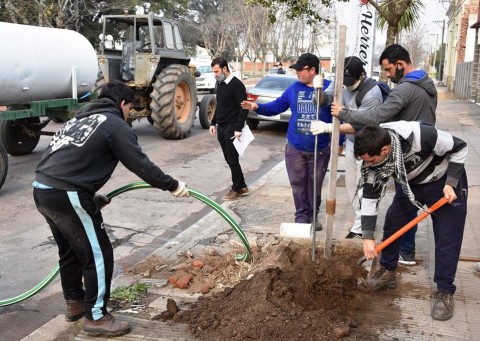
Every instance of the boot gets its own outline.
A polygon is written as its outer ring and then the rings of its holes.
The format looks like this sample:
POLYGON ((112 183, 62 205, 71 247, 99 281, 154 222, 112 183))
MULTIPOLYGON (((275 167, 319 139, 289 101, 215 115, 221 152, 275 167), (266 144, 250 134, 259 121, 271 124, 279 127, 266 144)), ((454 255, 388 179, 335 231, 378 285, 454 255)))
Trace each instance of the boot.
POLYGON ((130 331, 130 323, 127 321, 120 321, 116 319, 113 315, 108 314, 98 320, 94 321, 87 318, 84 319, 83 327, 83 331, 87 333, 90 336, 118 336, 126 334, 130 331))
POLYGON ((436 320, 443 321, 450 319, 453 315, 454 303, 453 297, 454 296, 442 291, 438 291, 433 298, 433 303, 431 313, 432 318, 436 320))
POLYGON ((65 317, 67 322, 74 322, 78 320, 84 316, 85 310, 83 304, 83 300, 66 300, 66 308, 65 317))
POLYGON ((397 287, 396 271, 390 271, 386 269, 382 266, 378 271, 374 273, 372 277, 364 279, 363 278, 358 282, 357 286, 360 291, 365 292, 375 292, 384 289, 388 288, 389 289, 393 289, 397 287))

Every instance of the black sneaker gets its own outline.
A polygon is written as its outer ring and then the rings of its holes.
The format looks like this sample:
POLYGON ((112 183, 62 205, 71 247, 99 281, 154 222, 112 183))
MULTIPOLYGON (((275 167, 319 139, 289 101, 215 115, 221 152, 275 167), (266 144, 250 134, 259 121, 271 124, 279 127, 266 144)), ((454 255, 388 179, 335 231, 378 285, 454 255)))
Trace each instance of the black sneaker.
POLYGON ((362 278, 358 281, 357 286, 360 291, 365 292, 375 292, 384 289, 393 289, 397 287, 397 283, 396 272, 395 270, 391 271, 386 269, 382 266, 379 270, 374 273, 371 277, 366 279, 362 278))
POLYGON ((431 313, 432 318, 436 320, 442 321, 449 320, 453 315, 454 303, 453 296, 445 292, 439 291, 435 293, 433 299, 433 303, 431 313))
POLYGON ((353 232, 350 231, 346 237, 344 238, 349 239, 362 239, 362 234, 357 233, 353 232))
POLYGON ((398 263, 403 264, 401 265, 413 266, 417 264, 415 260, 415 252, 412 252, 407 254, 400 250, 399 254, 399 258, 398 263))

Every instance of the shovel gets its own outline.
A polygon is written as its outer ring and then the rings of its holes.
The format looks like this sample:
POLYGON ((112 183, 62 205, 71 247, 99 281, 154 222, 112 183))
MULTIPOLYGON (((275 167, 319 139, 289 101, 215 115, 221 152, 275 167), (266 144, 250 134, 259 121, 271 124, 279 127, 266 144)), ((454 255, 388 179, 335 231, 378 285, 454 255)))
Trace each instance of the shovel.
MULTIPOLYGON (((389 245, 400 237, 428 216, 449 201, 444 197, 443 197, 440 199, 429 208, 428 208, 415 218, 405 225, 392 235, 382 242, 376 246, 376 252, 379 253, 389 245)), ((372 261, 372 265, 370 269, 369 274, 375 272, 372 271, 379 262, 379 258, 377 255, 372 261)), ((356 263, 357 266, 361 266, 366 260, 365 256, 362 256, 356 263)))

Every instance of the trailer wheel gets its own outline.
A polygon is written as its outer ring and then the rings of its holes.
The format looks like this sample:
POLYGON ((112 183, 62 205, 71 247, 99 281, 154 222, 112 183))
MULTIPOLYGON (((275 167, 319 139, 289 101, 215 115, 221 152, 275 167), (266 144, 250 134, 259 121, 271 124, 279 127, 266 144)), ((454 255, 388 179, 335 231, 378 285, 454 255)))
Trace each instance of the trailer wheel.
POLYGON ((13 156, 17 156, 29 154, 34 150, 38 143, 41 136, 35 128, 35 125, 40 123, 39 117, 33 117, 31 118, 5 121, 0 121, 0 135, 3 145, 8 153, 13 156))
POLYGON ((66 119, 61 117, 56 117, 52 118, 52 121, 56 123, 65 123, 66 121, 66 119))
POLYGON ((199 105, 199 118, 202 128, 207 129, 210 127, 212 118, 213 118, 215 111, 217 102, 216 101, 216 97, 213 95, 205 95, 202 99, 199 105))
POLYGON ((8 171, 8 156, 7 152, 3 146, 3 145, 0 144, 0 188, 2 187, 5 181, 8 171))
POLYGON ((172 64, 164 69, 158 76, 153 86, 153 90, 150 95, 152 100, 150 104, 151 116, 154 122, 154 126, 162 137, 169 139, 178 139, 185 138, 190 131, 195 117, 197 98, 194 79, 188 67, 180 64, 172 64))

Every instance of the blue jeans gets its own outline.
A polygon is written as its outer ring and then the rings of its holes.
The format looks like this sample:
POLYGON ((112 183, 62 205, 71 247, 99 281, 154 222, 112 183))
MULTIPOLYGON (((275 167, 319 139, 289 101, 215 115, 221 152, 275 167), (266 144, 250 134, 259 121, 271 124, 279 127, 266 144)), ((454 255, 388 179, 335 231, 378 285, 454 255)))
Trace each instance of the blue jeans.
MULTIPOLYGON (((287 172, 292 190, 295 208, 295 223, 310 223, 313 219, 313 182, 314 156, 314 152, 306 152, 299 150, 292 145, 287 143, 285 151, 285 159, 287 172)), ((317 155, 316 194, 316 212, 318 215, 321 199, 321 191, 323 182, 327 169, 330 157, 330 147, 325 147, 318 150, 317 155)))
MULTIPOLYGON (((453 295, 457 287, 453 284, 455 277, 462 243, 467 211, 468 183, 465 170, 455 189, 457 199, 451 204, 446 204, 431 214, 435 245, 435 260, 434 281, 437 285, 437 289, 453 295)), ((411 220, 410 217, 419 210, 413 205, 402 191, 397 191, 390 206, 387 211, 385 219, 383 241, 390 236, 411 220)), ((442 197, 446 179, 446 175, 434 182, 421 185, 411 185, 412 192, 420 203, 429 207, 442 197)), ((396 240, 382 251, 380 264, 388 270, 396 270, 401 242, 396 240)))

